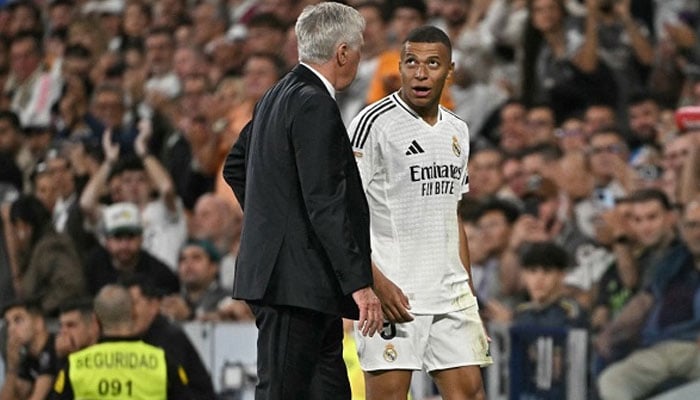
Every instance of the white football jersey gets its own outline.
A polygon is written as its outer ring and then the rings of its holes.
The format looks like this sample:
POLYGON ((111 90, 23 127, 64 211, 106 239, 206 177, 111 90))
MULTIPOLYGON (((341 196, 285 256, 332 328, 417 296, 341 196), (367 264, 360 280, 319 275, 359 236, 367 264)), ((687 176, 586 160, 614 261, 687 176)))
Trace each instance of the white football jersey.
POLYGON ((468 276, 459 257, 459 222, 457 212, 457 204, 463 193, 468 191, 467 163, 469 152, 469 137, 466 123, 440 105, 438 121, 433 127, 419 117, 400 97, 396 92, 362 110, 350 123, 349 134, 369 205, 370 213, 372 259, 379 269, 403 290, 409 299, 414 314, 439 314, 466 308, 475 304, 468 282, 468 276))

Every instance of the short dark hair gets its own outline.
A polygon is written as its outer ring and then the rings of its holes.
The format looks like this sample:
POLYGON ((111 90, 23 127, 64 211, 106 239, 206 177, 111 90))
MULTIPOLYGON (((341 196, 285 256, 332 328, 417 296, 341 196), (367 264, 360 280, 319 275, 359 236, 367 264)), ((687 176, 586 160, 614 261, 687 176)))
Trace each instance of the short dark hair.
POLYGON ((7 312, 12 309, 17 308, 22 308, 26 310, 29 314, 43 317, 44 316, 41 304, 38 298, 28 298, 26 299, 17 299, 10 301, 6 303, 2 306, 2 316, 4 317, 7 312))
POLYGON ((658 96, 649 91, 641 90, 631 94, 629 98, 627 103, 628 107, 632 107, 648 101, 652 102, 655 104, 659 105, 660 103, 658 96))
POLYGON ((0 110, 0 120, 5 120, 9 122, 11 126, 15 129, 17 133, 21 133, 22 129, 20 120, 17 114, 12 111, 6 110, 0 110))
POLYGON ((93 298, 87 297, 80 298, 70 299, 64 302, 59 308, 59 314, 64 314, 70 312, 76 311, 85 316, 90 315, 94 313, 94 303, 93 298))
POLYGON ((31 242, 33 246, 41 235, 52 226, 52 216, 50 211, 33 195, 22 195, 10 205, 10 219, 13 224, 20 220, 29 224, 32 228, 32 233, 31 242))
POLYGON ((477 218, 480 218, 488 212, 496 211, 503 214, 509 224, 514 223, 520 215, 520 211, 517 205, 512 202, 512 201, 495 197, 492 197, 485 200, 479 208, 477 218))
POLYGON ((524 148, 520 155, 522 157, 520 158, 532 155, 540 155, 544 160, 549 161, 554 161, 558 160, 562 158, 564 154, 560 147, 556 145, 549 143, 541 143, 524 148))
POLYGON ((278 55, 273 53, 267 52, 257 52, 250 54, 246 60, 246 64, 251 58, 262 58, 267 60, 272 63, 275 68, 276 73, 278 78, 281 78, 287 71, 287 66, 284 60, 278 55))
POLYGON ((565 270, 569 264, 569 256, 565 249, 555 243, 550 241, 544 242, 535 242, 527 243, 522 249, 520 255, 520 263, 523 269, 532 269, 537 267, 541 267, 548 270, 565 270))
POLYGON ((665 210, 670 211, 674 209, 673 205, 666 194, 661 190, 653 188, 646 188, 642 189, 639 189, 633 192, 628 196, 624 199, 631 203, 642 203, 650 201, 658 201, 662 206, 665 210))
POLYGON ((447 47, 450 58, 451 60, 452 47, 450 39, 444 31, 434 26, 426 25, 414 29, 409 33, 404 41, 404 44, 408 42, 419 43, 441 43, 447 47))
POLYGON ((125 172, 130 171, 145 171, 145 167, 142 160, 136 155, 130 154, 118 159, 110 171, 108 177, 108 181, 115 177, 120 175, 125 172))

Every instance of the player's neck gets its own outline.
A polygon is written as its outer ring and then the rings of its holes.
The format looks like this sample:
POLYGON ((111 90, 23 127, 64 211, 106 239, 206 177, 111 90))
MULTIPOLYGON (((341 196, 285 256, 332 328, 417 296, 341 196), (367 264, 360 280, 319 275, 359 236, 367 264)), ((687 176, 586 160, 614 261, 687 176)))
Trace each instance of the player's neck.
POLYGON ((399 96, 403 102, 407 105, 422 119, 427 123, 433 127, 438 121, 439 111, 439 102, 435 102, 435 104, 429 104, 424 107, 420 107, 413 104, 405 97, 402 90, 399 91, 399 96))

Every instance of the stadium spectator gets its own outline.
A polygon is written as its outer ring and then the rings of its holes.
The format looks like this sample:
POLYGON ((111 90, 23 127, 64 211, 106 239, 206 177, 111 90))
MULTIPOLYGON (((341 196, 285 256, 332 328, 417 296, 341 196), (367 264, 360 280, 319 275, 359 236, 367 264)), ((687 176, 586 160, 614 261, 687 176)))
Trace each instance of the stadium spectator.
POLYGON ((481 236, 480 242, 483 246, 480 251, 487 253, 487 257, 482 264, 482 274, 484 278, 481 282, 482 288, 476 288, 477 292, 486 292, 486 296, 480 297, 483 307, 483 312, 487 320, 505 321, 509 318, 503 318, 517 302, 521 291, 518 270, 509 270, 508 267, 513 265, 503 265, 504 258, 509 250, 513 225, 520 215, 519 209, 508 200, 496 199, 489 199, 478 208, 475 216, 477 230, 481 236))
POLYGON ((106 158, 97 172, 91 177, 81 195, 80 206, 88 220, 93 225, 99 222, 104 207, 99 200, 104 190, 109 188, 112 202, 125 201, 136 204, 141 214, 142 230, 140 237, 144 248, 157 258, 174 270, 177 262, 177 251, 186 238, 186 224, 183 205, 175 192, 173 181, 157 158, 149 153, 146 144, 150 137, 150 128, 145 120, 140 126, 140 132, 135 143, 136 155, 120 158, 121 146, 110 141, 110 130, 104 131, 102 143, 106 158), (151 197, 154 187, 157 194, 156 198, 151 197))
POLYGON ((520 204, 522 196, 525 194, 528 176, 523 169, 521 156, 517 155, 512 155, 505 158, 502 164, 502 173, 505 186, 502 192, 504 197, 510 199, 519 204, 520 204))
POLYGON ((53 216, 56 203, 60 195, 59 193, 57 184, 44 161, 40 161, 36 166, 31 177, 31 192, 43 205, 53 216))
POLYGON ((180 327, 170 322, 161 312, 161 300, 164 293, 155 286, 158 278, 148 274, 134 276, 123 282, 129 292, 133 306, 133 333, 141 337, 144 342, 163 349, 167 358, 177 366, 182 369, 187 379, 191 395, 190 399, 199 400, 209 400, 215 398, 212 380, 197 351, 180 327))
POLYGON ((5 400, 25 399, 32 400, 45 399, 51 390, 56 370, 56 364, 57 360, 54 347, 54 335, 49 332, 39 304, 32 301, 18 301, 7 304, 3 307, 3 316, 7 329, 5 376, 4 382, 0 391, 0 399, 5 400))
MULTIPOLYGON (((60 86, 44 63, 44 55, 40 39, 34 33, 22 32, 13 36, 10 46, 10 60, 11 72, 3 90, 11 99, 11 110, 18 114, 23 127, 36 126, 46 126, 51 122, 50 109, 60 94, 60 86)), ((35 4, 32 2, 27 2, 23 4, 35 4)))
POLYGON ((660 145, 662 139, 658 130, 661 119, 661 106, 657 100, 652 94, 645 92, 642 92, 631 95, 628 104, 628 124, 630 132, 628 143, 631 153, 630 158, 634 159, 639 153, 643 153, 644 149, 650 147, 656 147, 660 145))
POLYGON ((583 114, 584 130, 587 141, 594 133, 603 129, 607 129, 618 125, 618 122, 615 109, 612 105, 601 103, 588 104, 583 114))
POLYGON ((556 183, 557 179, 556 174, 559 172, 558 165, 563 155, 562 151, 555 145, 551 143, 543 143, 525 147, 519 154, 522 162, 522 168, 528 180, 538 176, 549 179, 556 183))
POLYGON ((526 128, 528 132, 527 137, 528 146, 531 146, 543 144, 554 144, 556 143, 554 134, 556 123, 554 112, 550 105, 544 104, 536 104, 528 108, 525 120, 526 128))
POLYGON ((150 30, 145 37, 146 63, 148 78, 145 83, 144 89, 148 105, 155 109, 159 109, 159 103, 167 99, 175 98, 181 92, 181 83, 173 68, 175 45, 172 33, 168 28, 155 28, 150 30))
POLYGON ((103 213, 103 226, 105 237, 105 244, 94 249, 88 256, 86 263, 86 270, 88 291, 94 295, 105 285, 118 282, 136 274, 143 274, 152 277, 155 283, 164 294, 177 293, 180 287, 176 276, 167 265, 160 261, 147 251, 142 249, 143 233, 143 226, 139 209, 134 203, 121 202, 106 207, 103 213))
POLYGON ((0 110, 0 153, 11 157, 15 163, 20 164, 19 160, 22 156, 20 155, 23 147, 23 140, 21 124, 16 113, 8 110, 0 110))
POLYGON ((218 277, 221 256, 212 243, 206 240, 188 240, 180 251, 177 274, 180 281, 181 290, 179 294, 163 297, 161 304, 161 312, 174 321, 201 320, 220 320, 222 316, 219 312, 231 301, 230 292, 226 290, 219 284, 218 277))
POLYGON ((627 400, 646 397, 661 384, 672 378, 677 378, 694 380, 700 377, 699 363, 700 353, 697 343, 700 327, 697 307, 687 305, 697 304, 700 293, 700 282, 697 259, 700 255, 700 203, 696 200, 687 205, 683 213, 681 228, 683 243, 670 247, 663 257, 657 261, 656 274, 647 289, 634 296, 613 322, 603 331, 597 343, 599 350, 606 354, 611 344, 640 337, 641 348, 604 370, 598 381, 601 399, 627 400))
POLYGON ((210 241, 222 257, 219 280, 222 287, 229 288, 233 287, 235 260, 240 240, 242 217, 242 213, 238 205, 232 205, 225 199, 215 194, 208 193, 201 196, 197 201, 190 222, 190 236, 196 239, 210 241))
POLYGON ((592 174, 595 180, 596 187, 601 188, 605 188, 612 192, 612 196, 619 197, 634 190, 633 183, 633 179, 634 174, 627 161, 630 154, 629 148, 626 144, 621 133, 614 128, 606 128, 593 134, 589 140, 588 153, 588 160, 592 174))
POLYGON ((58 318, 59 322, 59 329, 55 339, 55 348, 56 354, 59 358, 64 360, 70 354, 83 349, 96 343, 100 335, 100 326, 94 311, 92 298, 80 298, 78 299, 72 299, 66 302, 61 306, 58 318))
POLYGON ((18 1, 8 2, 8 8, 10 12, 10 17, 8 21, 8 36, 13 37, 20 34, 22 32, 30 32, 40 38, 45 31, 45 29, 42 23, 42 11, 39 5, 30 0, 20 0, 18 1))
POLYGON ((587 314, 582 307, 576 300, 565 295, 565 288, 564 279, 566 275, 566 270, 570 264, 568 251, 553 242, 533 242, 523 247, 520 257, 521 275, 530 300, 529 302, 519 304, 515 309, 513 323, 520 326, 524 325, 542 327, 568 327, 587 328, 588 324, 587 314))
POLYGON ((21 298, 36 298, 44 315, 55 316, 60 305, 68 299, 83 295, 85 291, 85 280, 81 260, 70 238, 66 235, 57 233, 53 227, 50 213, 39 200, 32 196, 25 195, 13 202, 10 211, 10 217, 13 227, 12 231, 18 263, 19 294, 21 298))
POLYGON ((476 148, 472 151, 468 165, 470 176, 470 185, 472 188, 466 195, 469 197, 479 199, 485 199, 492 196, 499 196, 504 195, 505 184, 502 171, 504 155, 500 148, 494 147, 476 148))
POLYGON ((648 29, 632 15, 631 0, 598 0, 596 8, 589 8, 588 12, 592 14, 598 27, 593 33, 597 38, 597 49, 600 60, 612 71, 618 92, 618 101, 615 105, 621 116, 625 115, 628 98, 631 94, 643 89, 649 74, 655 55, 648 29))
POLYGON ((498 131, 497 142, 502 151, 509 155, 513 155, 522 150, 527 146, 526 111, 524 104, 517 100, 507 100, 501 107, 498 113, 498 131))
POLYGON ((581 111, 591 102, 607 102, 614 105, 617 97, 616 85, 608 68, 599 61, 597 33, 597 1, 586 1, 587 12, 583 28, 579 28, 578 21, 573 17, 568 15, 563 0, 535 0, 528 3, 528 20, 524 34, 522 67, 523 77, 521 93, 527 106, 544 101, 552 104, 558 122, 572 112, 581 111))
POLYGON ((202 2, 193 7, 190 14, 193 23, 193 44, 205 50, 207 45, 220 36, 224 35, 226 31, 226 17, 223 11, 218 4, 210 2, 202 2))
POLYGON ((578 116, 572 116, 565 119, 562 123, 559 128, 555 130, 555 135, 557 138, 557 144, 563 153, 579 152, 583 152, 586 148, 588 140, 588 136, 585 130, 585 123, 578 116))
POLYGON ((257 53, 270 53, 279 54, 283 47, 284 42, 286 38, 286 27, 285 23, 272 13, 258 13, 251 18, 246 25, 247 31, 244 48, 246 56, 257 53))
POLYGON ((69 159, 57 150, 53 149, 48 152, 45 162, 46 170, 50 178, 54 180, 58 194, 58 198, 54 207, 52 217, 55 230, 60 233, 66 233, 71 239, 81 257, 81 261, 85 259, 86 254, 96 243, 94 236, 90 232, 86 231, 83 216, 79 206, 78 199, 79 195, 75 173, 72 165, 69 159))
MULTIPOLYGON (((593 316, 596 328, 603 328, 619 314, 624 306, 638 293, 647 289, 659 272, 660 261, 670 249, 678 245, 678 240, 675 233, 676 216, 663 192, 653 189, 642 189, 623 199, 613 211, 602 214, 599 229, 606 229, 608 238, 600 241, 609 245, 615 257, 600 280, 598 296, 593 316)), ((604 366, 623 357, 636 347, 632 342, 620 342, 594 354, 595 363, 594 372, 598 373, 604 366)))

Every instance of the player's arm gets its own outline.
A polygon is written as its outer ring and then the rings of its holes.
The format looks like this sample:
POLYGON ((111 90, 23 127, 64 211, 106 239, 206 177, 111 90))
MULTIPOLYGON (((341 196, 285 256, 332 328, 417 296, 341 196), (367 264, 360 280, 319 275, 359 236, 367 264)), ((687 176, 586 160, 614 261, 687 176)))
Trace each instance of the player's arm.
POLYGON ((460 221, 458 221, 459 241, 459 254, 462 264, 468 275, 469 279, 469 284, 472 294, 476 297, 476 292, 474 286, 473 288, 473 283, 471 271, 471 266, 469 250, 468 239, 460 221))
POLYGON ((402 290, 383 274, 376 265, 372 261, 373 288, 381 303, 383 313, 386 319, 394 323, 402 323, 411 321, 414 319, 412 315, 409 311, 411 308, 407 297, 402 290))

